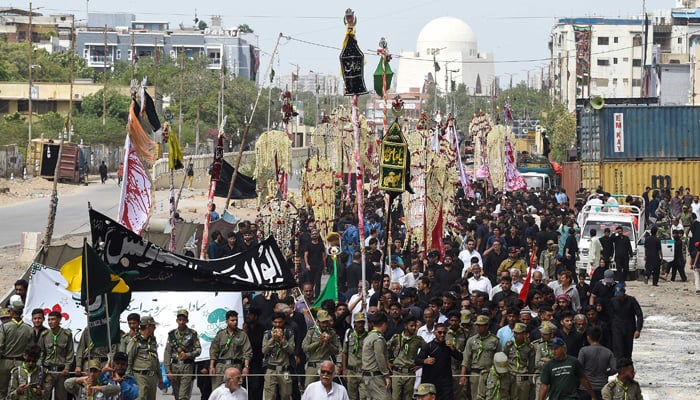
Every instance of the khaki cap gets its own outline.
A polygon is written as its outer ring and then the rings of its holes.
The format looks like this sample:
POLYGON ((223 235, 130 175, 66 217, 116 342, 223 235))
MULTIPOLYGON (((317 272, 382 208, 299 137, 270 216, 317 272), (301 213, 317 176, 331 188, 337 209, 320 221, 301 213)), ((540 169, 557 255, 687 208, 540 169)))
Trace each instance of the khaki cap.
POLYGON ((319 322, 326 321, 330 321, 330 317, 327 311, 323 310, 319 310, 317 313, 317 319, 319 322))
POLYGON ((436 389, 434 384, 427 383, 423 383, 418 386, 416 393, 417 396, 423 396, 429 394, 434 394, 436 393, 436 389))
POLYGON ((478 315, 475 324, 478 325, 488 325, 490 324, 490 320, 487 316, 483 315, 478 315))

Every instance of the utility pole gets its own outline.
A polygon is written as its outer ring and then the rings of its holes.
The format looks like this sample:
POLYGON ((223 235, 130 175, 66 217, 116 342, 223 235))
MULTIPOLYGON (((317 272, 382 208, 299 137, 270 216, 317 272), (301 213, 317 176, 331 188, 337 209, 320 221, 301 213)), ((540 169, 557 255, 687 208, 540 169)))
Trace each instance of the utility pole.
POLYGON ((180 75, 178 104, 179 108, 178 127, 178 142, 182 143, 181 139, 183 119, 182 109, 183 97, 183 88, 184 72, 184 68, 185 56, 184 51, 181 51, 180 75))
POLYGON ((103 104, 102 121, 102 125, 105 126, 106 124, 106 101, 107 97, 106 93, 107 89, 107 54, 108 50, 107 41, 107 24, 104 27, 104 47, 103 51, 104 55, 103 70, 103 91, 102 96, 103 104))
POLYGON ((29 86, 28 101, 28 132, 27 155, 27 173, 29 174, 30 169, 34 172, 31 148, 32 132, 32 82, 32 61, 33 55, 32 32, 32 4, 30 1, 29 6, 29 19, 28 38, 29 42, 28 73, 29 86))
MULTIPOLYGON (((198 71, 197 76, 197 101, 195 131, 195 154, 199 154, 198 151, 199 147, 200 135, 199 127, 200 117, 200 112, 201 104, 200 106, 201 96, 201 71, 198 71)), ((199 63, 201 68, 202 60, 201 59, 199 63)), ((200 57, 202 56, 200 52, 200 57)))
MULTIPOLYGON (((158 94, 157 90, 158 82, 158 72, 159 60, 158 39, 154 37, 154 51, 153 55, 154 63, 154 106, 157 114, 159 110, 158 105, 158 94)), ((158 139, 154 137, 154 141, 158 142, 158 139)))

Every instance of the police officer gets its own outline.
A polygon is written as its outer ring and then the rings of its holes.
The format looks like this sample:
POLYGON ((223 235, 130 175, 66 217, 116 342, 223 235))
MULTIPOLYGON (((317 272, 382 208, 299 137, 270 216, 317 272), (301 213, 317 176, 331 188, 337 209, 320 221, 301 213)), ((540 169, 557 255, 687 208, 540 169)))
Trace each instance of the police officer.
POLYGON ((539 394, 541 384, 540 379, 540 373, 543 367, 548 361, 552 359, 552 354, 549 345, 549 341, 556 336, 557 330, 556 326, 552 323, 548 321, 543 321, 539 328, 541 337, 533 342, 534 351, 535 397, 539 394))
POLYGON ((317 313, 317 327, 308 330, 306 335, 302 343, 302 349, 307 356, 307 360, 305 373, 306 377, 304 386, 308 386, 311 383, 319 380, 318 370, 322 361, 330 360, 339 354, 340 346, 339 339, 334 329, 330 328, 330 317, 327 311, 320 309, 317 313))
POLYGON ((513 400, 518 399, 515 375, 509 367, 508 357, 503 352, 499 352, 494 355, 493 364, 488 370, 482 371, 482 376, 480 380, 477 400, 513 400))
POLYGON ((603 400, 615 400, 619 399, 630 400, 642 400, 643 398, 640 386, 638 382, 634 380, 635 374, 634 366, 632 360, 628 358, 621 358, 617 360, 616 367, 618 374, 614 380, 606 384, 601 391, 603 400))
POLYGON ((360 387, 360 399, 387 400, 390 398, 391 379, 388 364, 388 350, 386 341, 383 335, 387 328, 387 315, 383 312, 377 312, 372 319, 373 328, 365 339, 362 348, 362 383, 360 387))
POLYGON ((489 331, 490 320, 488 316, 483 315, 479 315, 475 322, 477 333, 469 338, 465 347, 461 371, 460 385, 466 385, 467 381, 466 375, 469 374, 469 388, 471 395, 471 399, 476 399, 478 394, 480 376, 482 371, 487 370, 492 366, 495 353, 501 351, 500 340, 489 331))
POLYGON ((140 330, 138 334, 133 337, 127 348, 128 363, 127 370, 127 374, 135 377, 139 388, 139 400, 155 400, 157 389, 163 385, 162 373, 160 367, 157 351, 157 343, 154 334, 157 325, 153 317, 146 315, 141 318, 140 323, 140 330))
MULTIPOLYGON (((70 330, 61 328, 60 325, 62 317, 61 313, 57 311, 51 311, 48 316, 48 321, 49 329, 44 330, 39 339, 38 344, 42 352, 41 363, 48 372, 50 385, 48 391, 54 390, 54 400, 67 400, 67 393, 64 386, 65 379, 68 377, 74 358, 74 351, 73 336, 70 330)), ((49 397, 51 393, 46 393, 49 397)))
POLYGON ((238 313, 234 310, 230 310, 226 312, 226 321, 227 327, 218 331, 210 346, 210 366, 209 371, 212 376, 212 386, 214 390, 223 382, 224 371, 228 368, 232 367, 240 369, 244 375, 249 373, 249 364, 253 353, 249 338, 245 332, 238 328, 238 313))
POLYGON ((359 312, 354 314, 353 323, 354 328, 348 329, 345 335, 345 339, 343 344, 342 359, 343 374, 347 379, 348 396, 350 400, 359 400, 359 387, 361 383, 362 362, 361 358, 364 339, 368 336, 365 327, 366 317, 364 312, 359 312))
MULTIPOLYGON (((103 346, 95 346, 90 336, 89 327, 86 326, 83 330, 78 346, 75 352, 75 374, 80 375, 84 369, 87 373, 88 369, 88 360, 98 360, 99 362, 104 364, 108 359, 109 349, 103 346)), ((118 343, 112 344, 113 351, 117 351, 119 347, 118 343)))
POLYGON ((395 375, 392 378, 392 400, 409 400, 413 398, 413 392, 416 378, 415 373, 419 367, 415 364, 415 360, 420 349, 425 343, 424 339, 416 334, 417 330, 417 320, 415 316, 410 316, 404 320, 404 331, 394 334, 387 344, 389 349, 389 358, 392 364, 392 369, 395 375))
MULTIPOLYGON (((453 310, 448 313, 448 321, 449 327, 447 331, 446 341, 457 351, 463 354, 469 334, 468 330, 463 328, 462 322, 466 322, 465 319, 471 324, 471 312, 468 310, 462 310, 464 313, 453 310)), ((453 394, 454 400, 466 400, 467 396, 465 386, 459 385, 461 366, 461 361, 452 357, 451 364, 453 383, 453 394)))
POLYGON ((514 338, 506 343, 503 350, 507 357, 509 366, 516 382, 517 389, 517 397, 514 392, 511 396, 520 400, 529 400, 532 382, 530 375, 534 370, 534 360, 535 352, 534 347, 527 339, 527 326, 522 323, 516 323, 513 328, 514 338))
MULTIPOLYGON (((38 363, 41 353, 40 348, 35 345, 31 345, 24 350, 23 361, 19 366, 13 368, 9 375, 9 398, 19 400, 27 400, 47 398, 45 395, 46 391, 50 389, 50 384, 49 377, 46 370, 38 363)), ((50 392, 48 397, 50 399, 50 392)))
POLYGON ((2 325, 0 332, 0 399, 4 399, 7 396, 10 378, 10 372, 24 361, 23 354, 28 345, 32 343, 33 331, 32 327, 22 322, 22 317, 24 306, 23 301, 17 300, 12 302, 10 309, 11 320, 2 325))
POLYGON ((295 343, 294 336, 292 331, 284 328, 286 317, 285 313, 278 312, 273 314, 272 319, 272 329, 264 331, 262 346, 262 352, 267 368, 264 386, 265 399, 270 400, 276 400, 278 390, 280 399, 288 400, 292 392, 292 382, 289 375, 290 363, 290 356, 294 353, 295 347, 295 343))
POLYGON ((176 318, 177 328, 169 332, 164 354, 164 367, 168 378, 172 384, 175 400, 189 400, 192 388, 195 358, 201 354, 201 347, 197 331, 187 327, 188 319, 188 311, 184 309, 177 310, 176 318))

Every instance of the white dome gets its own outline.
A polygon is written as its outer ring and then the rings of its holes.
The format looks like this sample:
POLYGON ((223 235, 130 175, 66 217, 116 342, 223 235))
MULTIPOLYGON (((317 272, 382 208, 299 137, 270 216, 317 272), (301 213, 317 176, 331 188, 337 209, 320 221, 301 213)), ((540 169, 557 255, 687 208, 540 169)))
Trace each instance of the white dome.
POLYGON ((439 51, 443 54, 451 52, 459 52, 471 58, 476 56, 477 48, 477 41, 475 33, 470 26, 461 20, 455 17, 445 16, 433 20, 426 24, 420 32, 418 38, 416 46, 422 57, 428 56, 432 56, 430 49, 440 49, 446 47, 446 49, 439 51))

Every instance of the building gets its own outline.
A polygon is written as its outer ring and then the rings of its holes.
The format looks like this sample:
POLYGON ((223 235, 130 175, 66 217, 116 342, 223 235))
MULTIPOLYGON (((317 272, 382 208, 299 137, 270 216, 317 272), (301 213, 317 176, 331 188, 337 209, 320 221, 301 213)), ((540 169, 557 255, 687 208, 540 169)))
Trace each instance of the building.
POLYGON ((456 86, 464 82, 470 95, 488 95, 495 90, 496 83, 492 53, 479 53, 476 35, 469 25, 457 18, 447 16, 432 20, 422 28, 418 36, 415 51, 402 51, 399 60, 395 93, 422 93, 433 92, 432 86, 436 84, 438 93, 444 93, 451 85, 450 81, 454 81, 456 86))
POLYGON ((158 56, 162 59, 176 60, 183 56, 190 58, 200 54, 205 56, 204 66, 208 69, 221 71, 223 67, 228 73, 256 82, 260 61, 257 47, 246 40, 237 28, 224 28, 220 17, 213 16, 211 26, 203 31, 181 27, 175 30, 170 29, 169 23, 161 21, 140 21, 135 19, 135 15, 122 13, 108 14, 89 13, 87 28, 77 30, 76 52, 87 61, 87 65, 100 71, 104 68, 112 68, 115 63, 120 61, 131 62, 141 58, 158 56))
POLYGON ((26 42, 29 38, 29 33, 31 29, 31 39, 34 47, 43 49, 50 53, 65 51, 70 48, 71 33, 74 16, 69 14, 61 14, 45 16, 38 12, 12 8, 0 8, 0 34, 10 43, 26 42))
POLYGON ((342 83, 339 76, 312 72, 306 74, 294 73, 283 75, 276 79, 273 85, 281 90, 287 90, 299 93, 304 92, 308 92, 316 94, 320 96, 327 96, 342 95, 342 83), (337 92, 341 89, 341 93, 337 92))

